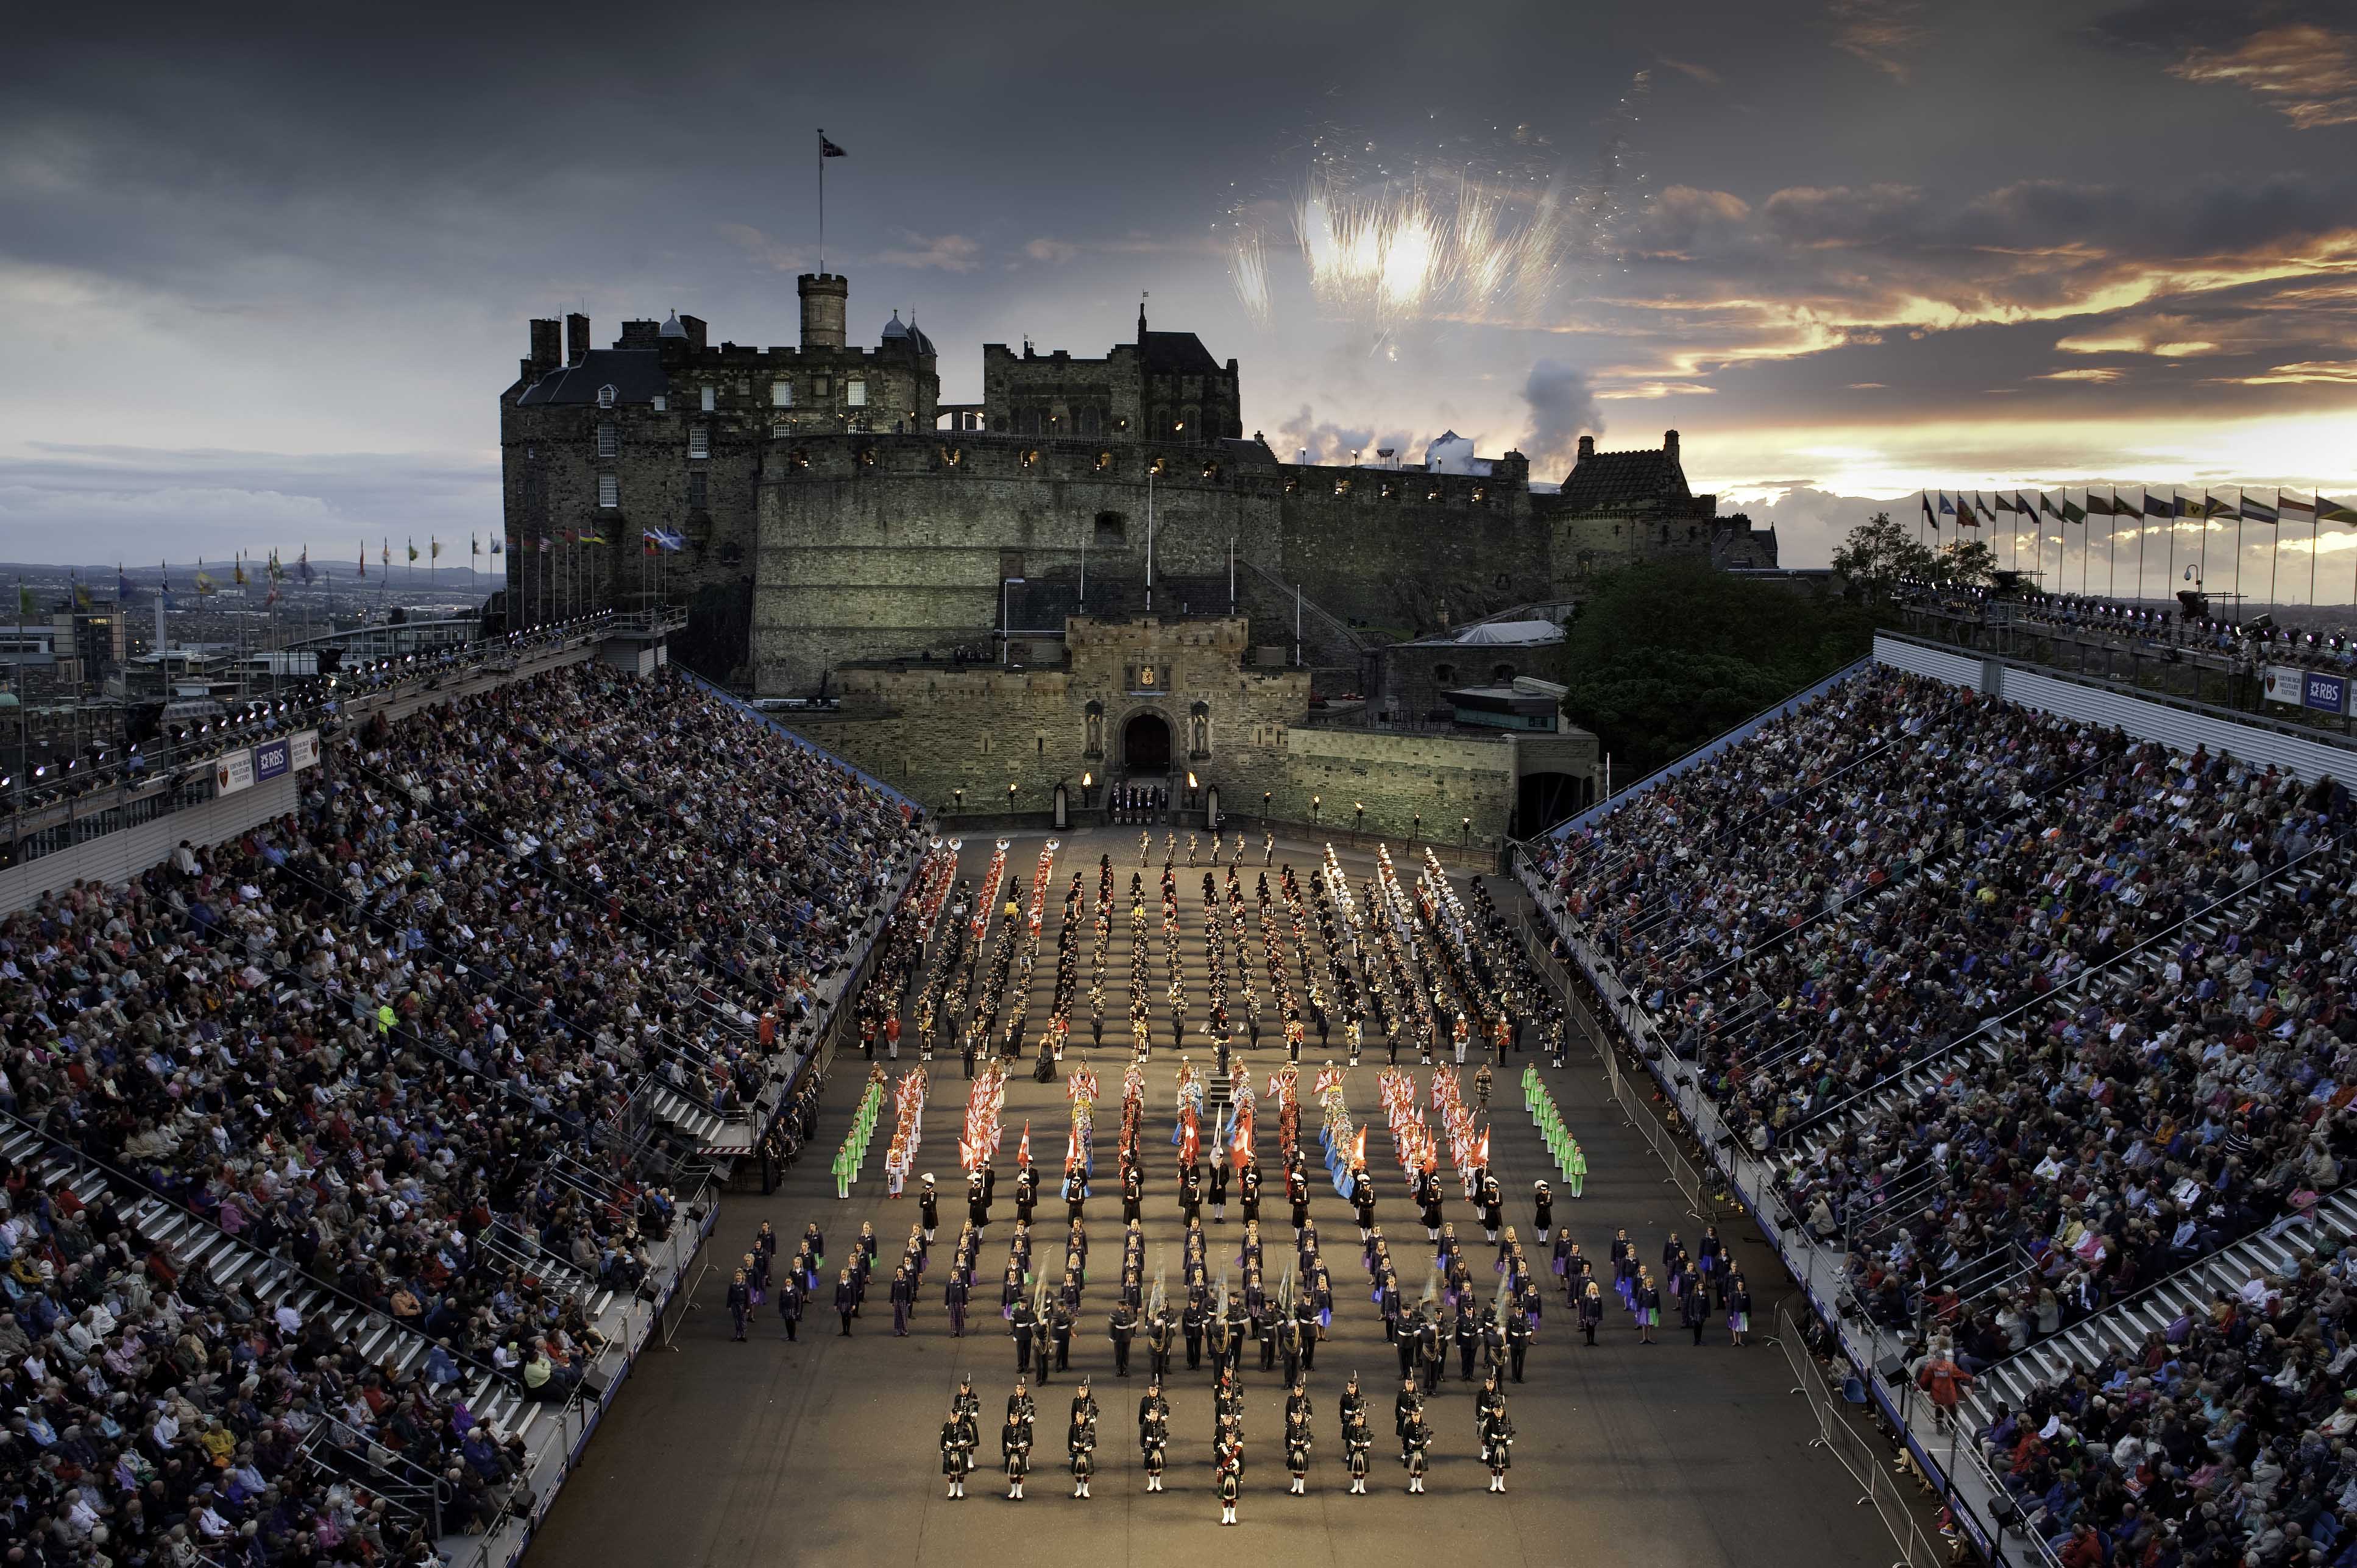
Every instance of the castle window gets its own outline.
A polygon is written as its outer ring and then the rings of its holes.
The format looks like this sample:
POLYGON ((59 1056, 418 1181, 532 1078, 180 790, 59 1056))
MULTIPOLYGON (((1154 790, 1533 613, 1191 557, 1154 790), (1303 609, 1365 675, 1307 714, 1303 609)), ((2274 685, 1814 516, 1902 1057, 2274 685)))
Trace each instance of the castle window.
POLYGON ((847 406, 865 407, 867 402, 866 384, 864 380, 854 379, 846 382, 845 392, 847 406))
POLYGON ((651 399, 651 407, 654 412, 666 412, 668 404, 667 395, 662 394, 654 394, 651 399))
POLYGON ((1095 515, 1093 542, 1097 547, 1118 548, 1125 545, 1125 517, 1118 511, 1101 511, 1095 515))
POLYGON ((691 512, 702 513, 708 509, 708 470, 700 468, 691 470, 688 476, 688 507, 691 512))
POLYGON ((716 389, 708 385, 700 389, 700 407, 702 412, 710 413, 716 410, 716 389))
POLYGON ((597 406, 603 409, 609 409, 616 405, 617 389, 610 384, 600 386, 597 395, 597 406))
POLYGON ((1092 436, 1098 434, 1100 426, 1098 411, 1092 407, 1083 407, 1078 413, 1076 422, 1079 434, 1092 436))
POLYGON ((616 425, 611 421, 600 422, 597 429, 597 456, 601 458, 612 458, 618 456, 618 434, 616 425))
POLYGON ((1456 672, 1452 664, 1442 662, 1435 665, 1433 673, 1436 682, 1445 684, 1454 681, 1456 672))
POLYGON ((699 425, 689 430, 688 456, 693 459, 708 458, 710 455, 710 432, 708 426, 699 425))
POLYGON ((1493 682, 1502 684, 1511 683, 1515 678, 1516 671, 1513 665, 1501 663, 1494 666, 1491 671, 1491 679, 1493 682))
POLYGON ((814 396, 823 402, 830 396, 831 378, 823 374, 814 377, 814 396))
POLYGON ((615 474, 602 473, 597 476, 597 505, 603 509, 619 508, 619 479, 615 474))
POLYGON ((780 379, 771 383, 771 394, 772 405, 778 407, 793 407, 792 384, 789 380, 780 379))

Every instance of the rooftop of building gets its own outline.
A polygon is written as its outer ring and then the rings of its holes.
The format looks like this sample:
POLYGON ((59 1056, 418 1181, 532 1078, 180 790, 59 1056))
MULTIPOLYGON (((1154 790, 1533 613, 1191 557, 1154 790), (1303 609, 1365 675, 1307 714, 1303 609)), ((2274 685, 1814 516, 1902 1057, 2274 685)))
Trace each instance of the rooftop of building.
POLYGON ((1668 431, 1662 448, 1601 452, 1595 450, 1592 437, 1581 436, 1577 460, 1559 489, 1564 509, 1576 512, 1606 511, 1663 499, 1685 500, 1693 499, 1680 463, 1677 432, 1668 431))

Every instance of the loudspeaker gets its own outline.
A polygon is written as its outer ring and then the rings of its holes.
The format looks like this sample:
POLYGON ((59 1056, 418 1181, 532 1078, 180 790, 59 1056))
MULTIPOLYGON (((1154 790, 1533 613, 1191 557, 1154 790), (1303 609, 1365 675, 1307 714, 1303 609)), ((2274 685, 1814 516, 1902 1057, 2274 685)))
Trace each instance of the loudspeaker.
POLYGON ((1888 1385, 1900 1386, 1905 1382, 1907 1375, 1906 1363, 1903 1358, 1896 1353, 1889 1353, 1882 1357, 1878 1364, 1877 1370, 1888 1385))

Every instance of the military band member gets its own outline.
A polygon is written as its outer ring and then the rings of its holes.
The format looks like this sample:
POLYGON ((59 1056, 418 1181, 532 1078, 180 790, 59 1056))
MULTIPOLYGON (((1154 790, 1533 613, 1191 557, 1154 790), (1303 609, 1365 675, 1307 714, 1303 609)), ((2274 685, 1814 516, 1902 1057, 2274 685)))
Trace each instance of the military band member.
POLYGON ((1140 1441, 1142 1463, 1147 1477, 1146 1491, 1153 1492, 1162 1491, 1168 1440, 1168 1405, 1160 1394, 1158 1383, 1149 1389, 1148 1394, 1140 1403, 1140 1441))
POLYGON ((1305 1495, 1310 1451, 1313 1444, 1309 1411, 1305 1407, 1289 1413, 1286 1436, 1286 1464, 1292 1478, 1290 1495, 1305 1495))
POLYGON ((1157 1380, 1169 1375, 1176 1328, 1167 1308, 1157 1306, 1146 1325, 1146 1335, 1149 1356, 1149 1375, 1157 1380))
POLYGON ((1010 1421, 1002 1431, 1002 1444, 1010 1500, 1021 1500, 1031 1441, 1028 1428, 1010 1421))
POLYGON ((1114 1344, 1116 1376, 1125 1378, 1129 1375, 1128 1365, 1132 1342, 1138 1326, 1136 1310, 1127 1302, 1124 1301, 1117 1304, 1109 1322, 1109 1337, 1114 1344))
POLYGON ((1372 1439, 1362 1412, 1356 1412, 1345 1426, 1344 1433, 1346 1467, 1351 1479, 1349 1492, 1354 1495, 1365 1495, 1366 1482, 1370 1471, 1372 1439))
MULTIPOLYGON (((1010 1332, 1016 1348, 1018 1379, 1029 1375, 1036 1316, 1030 1303, 1018 1294, 1009 1314, 1010 1332)), ((1010 1262, 1009 1271, 1011 1281, 1019 1291, 1016 1266, 1010 1262)))
POLYGON ((1409 1416, 1404 1440, 1405 1452, 1405 1462, 1408 1476, 1407 1491, 1412 1494, 1424 1494, 1426 1487, 1425 1483, 1429 1466, 1430 1429, 1418 1409, 1409 1416))
POLYGON ((973 1444, 958 1408, 953 1402, 949 1418, 943 1423, 941 1439, 943 1470, 948 1485, 947 1498, 963 1498, 964 1477, 973 1466, 973 1444))
MULTIPOLYGON (((1072 1313, 1063 1301, 1060 1300, 1052 1305, 1045 1326, 1046 1331, 1054 1349, 1055 1369, 1059 1371, 1068 1370, 1071 1338, 1074 1326, 1072 1313)), ((1041 1380, 1045 1381, 1044 1367, 1041 1380)))

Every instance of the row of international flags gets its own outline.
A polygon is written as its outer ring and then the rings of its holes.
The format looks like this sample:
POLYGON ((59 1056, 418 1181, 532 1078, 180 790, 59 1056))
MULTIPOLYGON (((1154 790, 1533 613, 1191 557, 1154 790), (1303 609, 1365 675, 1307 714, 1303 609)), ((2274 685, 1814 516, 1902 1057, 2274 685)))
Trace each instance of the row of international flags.
MULTIPOLYGON (((614 540, 597 531, 565 529, 554 535, 542 534, 537 541, 537 551, 542 553, 550 553, 560 542, 568 545, 610 545, 614 540)), ((641 530, 641 541, 644 553, 651 556, 659 552, 674 553, 683 549, 687 542, 684 535, 676 532, 650 527, 641 530)))
MULTIPOLYGON (((269 585, 264 607, 277 603, 281 584, 290 576, 307 585, 326 573, 310 563, 306 543, 293 564, 285 564, 275 547, 257 562, 241 553, 233 555, 230 585, 243 587, 261 575, 269 585)), ((610 545, 614 540, 596 531, 566 529, 554 535, 541 535, 536 542, 538 553, 548 553, 561 542, 566 545, 610 545)), ((680 552, 688 542, 682 532, 652 527, 642 529, 642 544, 646 554, 680 552)), ((223 585, 199 556, 193 575, 193 590, 201 598, 216 595, 223 585)), ((443 542, 432 535, 423 553, 411 536, 405 542, 406 559, 413 565, 422 558, 437 563, 446 549, 443 542)), ((503 539, 494 534, 486 547, 480 535, 469 534, 469 560, 504 555, 503 539)), ((178 607, 168 563, 158 563, 162 575, 156 588, 167 610, 178 607)), ((72 580, 72 596, 78 609, 93 607, 92 589, 77 576, 72 580)), ((125 569, 118 564, 116 588, 119 600, 127 604, 135 589, 125 569)), ((388 576, 394 559, 388 536, 380 540, 379 566, 388 576)), ((363 540, 359 548, 355 575, 363 580, 369 576, 369 553, 363 540)), ((28 591, 20 591, 19 598, 27 607, 33 603, 28 591)))
POLYGON ((2272 502, 2262 499, 2262 490, 2236 486, 2189 494, 2173 488, 2129 487, 2081 488, 2077 501, 2069 487, 2053 494, 2034 489, 1955 491, 1925 489, 1921 495, 1921 518, 1935 532, 1946 521, 1965 529, 1997 523, 2000 513, 2082 524, 2095 517, 2147 520, 2224 519, 2268 524, 2333 521, 2357 524, 2357 507, 2323 496, 2276 489, 2272 502))
MULTIPOLYGON (((307 585, 328 574, 324 566, 314 568, 306 544, 292 564, 285 563, 275 547, 258 561, 241 553, 233 555, 229 585, 242 587, 252 584, 258 575, 269 584, 265 606, 277 602, 282 584, 290 577, 307 585)), ((194 570, 192 588, 200 598, 216 595, 223 585, 200 556, 194 570)), ((422 553, 412 537, 406 542, 406 557, 413 564, 422 557, 437 563, 446 547, 438 537, 429 536, 428 547, 422 553)), ((168 563, 159 563, 161 577, 156 588, 167 610, 178 606, 168 563)), ((92 590, 77 576, 71 585, 76 607, 86 609, 92 606, 92 590)), ((118 600, 128 603, 135 589, 125 569, 118 564, 116 588, 118 600)), ((356 575, 364 580, 368 575, 369 554, 363 541, 359 549, 356 575)), ((380 564, 388 574, 393 559, 388 537, 381 540, 380 564)), ((470 558, 481 558, 486 553, 482 537, 469 534, 470 558)), ((494 558, 505 553, 501 539, 492 536, 487 553, 494 558)))

